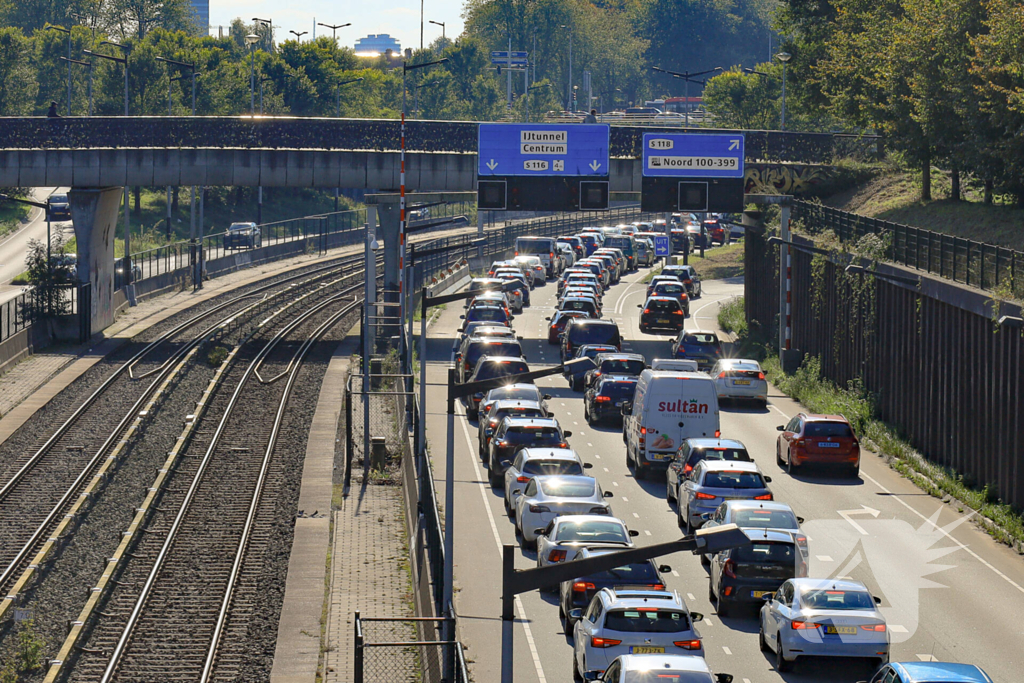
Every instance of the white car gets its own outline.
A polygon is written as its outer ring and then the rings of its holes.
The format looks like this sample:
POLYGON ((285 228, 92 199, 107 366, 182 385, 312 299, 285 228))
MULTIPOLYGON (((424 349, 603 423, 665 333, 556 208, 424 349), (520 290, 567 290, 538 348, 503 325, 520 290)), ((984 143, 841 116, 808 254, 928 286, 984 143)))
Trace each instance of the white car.
POLYGON ((539 257, 523 255, 524 256, 518 256, 513 260, 522 267, 524 271, 529 270, 533 277, 535 284, 542 284, 546 282, 547 276, 547 271, 543 263, 539 257))
POLYGON ((570 267, 574 264, 576 259, 574 250, 569 244, 563 243, 557 243, 557 249, 562 261, 562 266, 561 270, 570 267))
POLYGON ((538 536, 554 518, 560 515, 583 514, 611 515, 611 507, 604 499, 615 495, 610 491, 604 493, 595 478, 587 476, 545 476, 536 476, 520 491, 522 495, 516 500, 515 515, 516 530, 521 534, 524 548, 532 548, 535 544, 538 536))
POLYGON ((714 365, 710 374, 714 379, 719 399, 739 399, 752 400, 760 403, 763 407, 767 407, 767 383, 763 370, 757 361, 746 359, 720 359, 714 365))
POLYGON ((575 618, 573 663, 574 681, 592 672, 605 672, 614 659, 623 655, 650 655, 683 654, 704 656, 701 636, 693 624, 703 619, 703 615, 696 613, 691 614, 686 604, 676 591, 618 590, 604 588, 595 595, 586 610, 571 610, 571 617, 575 618))
POLYGON ((713 673, 703 658, 690 655, 667 655, 624 655, 617 658, 610 664, 600 679, 606 683, 649 683, 654 679, 665 679, 667 683, 732 683, 734 677, 729 674, 713 673))
POLYGON ((634 546, 632 538, 638 536, 638 531, 628 529, 622 520, 604 515, 563 515, 552 520, 537 539, 537 566, 545 566, 573 560, 582 548, 630 548, 634 546))
POLYGON ((479 409, 481 414, 485 414, 493 402, 504 399, 513 400, 536 401, 550 414, 546 401, 552 398, 550 394, 543 394, 537 386, 531 383, 517 383, 494 388, 489 391, 481 402, 479 409))
POLYGON ((535 475, 584 475, 584 469, 592 468, 591 463, 583 463, 579 455, 572 448, 525 448, 517 452, 512 464, 505 472, 504 501, 506 513, 514 517, 516 502, 525 487, 535 475))
POLYGON ((886 621, 877 607, 880 599, 871 595, 864 584, 850 580, 795 578, 787 581, 774 593, 766 595, 760 614, 759 643, 762 651, 775 654, 775 669, 780 672, 788 671, 798 657, 863 657, 886 663, 889 657, 889 635, 886 621))

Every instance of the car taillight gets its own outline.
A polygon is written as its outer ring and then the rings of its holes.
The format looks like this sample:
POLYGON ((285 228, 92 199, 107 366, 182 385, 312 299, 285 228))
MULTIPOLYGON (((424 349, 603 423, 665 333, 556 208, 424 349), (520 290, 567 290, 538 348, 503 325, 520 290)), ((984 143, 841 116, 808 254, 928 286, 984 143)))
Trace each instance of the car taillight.
POLYGON ((801 621, 796 620, 796 621, 791 622, 791 628, 794 630, 813 630, 818 628, 819 624, 813 622, 801 621))
POLYGON ((573 592, 584 592, 588 590, 596 590, 595 584, 587 582, 573 582, 573 592))
POLYGON ((601 396, 599 395, 594 398, 595 402, 604 403, 610 402, 611 398, 607 396, 601 396))
POLYGON ((489 422, 490 426, 493 427, 497 425, 499 420, 491 418, 489 422))
POLYGON ((701 647, 701 640, 684 640, 682 641, 673 641, 674 645, 680 648, 688 650, 699 650, 701 647))
POLYGON ((716 496, 709 494, 701 492, 697 492, 694 496, 698 499, 705 500, 713 500, 716 496))
POLYGON ((531 505, 528 510, 533 513, 539 513, 550 512, 550 509, 548 507, 540 505, 531 505))
POLYGON ((886 632, 886 624, 874 624, 872 625, 861 625, 861 629, 866 631, 875 632, 886 632))
POLYGON ((677 310, 673 311, 674 316, 675 315, 678 315, 683 316, 684 314, 682 310, 677 310))
POLYGON ((803 548, 807 548, 807 537, 802 535, 797 535, 795 539, 798 545, 803 548))
POLYGON ((723 371, 718 375, 718 379, 721 379, 726 377, 726 373, 723 371))
POLYGON ((723 565, 723 573, 727 576, 731 578, 736 578, 735 571, 735 563, 732 559, 728 559, 723 565))
POLYGON ((693 466, 687 463, 684 467, 684 474, 687 474, 693 470, 693 466))
POLYGON ((616 646, 621 644, 621 640, 603 638, 601 637, 591 636, 591 646, 597 648, 607 648, 616 646))
POLYGON ((646 427, 641 427, 641 429, 640 431, 642 435, 646 435, 647 432, 646 427))
POLYGON ((643 314, 650 314, 650 310, 649 308, 645 308, 643 311, 643 314))
POLYGON ((758 379, 763 380, 765 379, 765 376, 763 372, 759 372, 758 375, 758 379))
POLYGON ((754 500, 773 500, 773 494, 770 493, 754 497, 754 500))
POLYGON ((559 549, 550 551, 548 558, 549 562, 556 563, 564 561, 566 557, 567 553, 565 550, 559 549))
POLYGON ((510 444, 506 441, 502 440, 501 441, 497 441, 495 444, 497 447, 502 448, 506 447, 510 444))
POLYGON ((720 438, 721 437, 721 433, 720 430, 716 430, 715 432, 715 436, 716 438, 720 438))
POLYGON ((647 584, 647 587, 652 590, 663 591, 667 590, 666 585, 659 583, 657 584, 647 584))
POLYGON ((805 441, 804 439, 800 439, 795 442, 795 446, 801 448, 805 446, 805 441))
POLYGON ((692 280, 688 279, 683 281, 685 285, 686 284, 692 284, 692 280))
POLYGON ((527 483, 531 480, 529 479, 531 478, 521 475, 517 477, 517 483, 527 483))

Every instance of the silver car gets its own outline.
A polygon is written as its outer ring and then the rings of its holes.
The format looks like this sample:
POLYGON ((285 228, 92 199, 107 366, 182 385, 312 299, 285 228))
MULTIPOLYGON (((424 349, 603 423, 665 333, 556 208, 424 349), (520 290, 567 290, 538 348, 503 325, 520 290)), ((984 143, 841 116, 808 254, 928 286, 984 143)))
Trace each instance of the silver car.
POLYGON ((782 672, 789 670, 798 657, 860 657, 887 662, 889 657, 889 634, 885 619, 878 609, 879 598, 872 596, 864 584, 850 580, 795 578, 785 582, 776 592, 766 595, 760 614, 759 641, 762 651, 775 654, 775 670, 782 672))
POLYGON ((638 535, 637 531, 628 529, 622 520, 603 515, 563 515, 552 520, 537 539, 537 566, 545 566, 575 559, 579 551, 584 548, 630 548, 634 546, 632 539, 638 535))
POLYGON ((723 501, 732 499, 763 500, 768 501, 773 500, 773 495, 767 485, 772 478, 762 474, 756 463, 743 461, 703 460, 696 464, 690 475, 681 480, 677 493, 677 513, 679 525, 689 532, 702 526, 705 521, 704 513, 713 513, 723 501))
POLYGON ((592 463, 583 463, 577 452, 570 448, 524 448, 516 453, 513 462, 505 472, 504 501, 506 513, 514 518, 516 503, 526 485, 534 477, 540 475, 584 475, 584 469, 592 469, 592 463))
POLYGON ((745 359, 721 359, 716 362, 711 371, 711 375, 714 379, 719 399, 740 399, 756 401, 763 407, 767 407, 767 383, 763 370, 757 361, 745 359))
POLYGON ((521 492, 522 496, 516 500, 515 513, 515 523, 525 548, 533 548, 538 537, 553 519, 561 515, 594 514, 611 516, 611 505, 604 500, 614 495, 611 491, 603 492, 596 479, 586 476, 543 476, 534 476, 521 492))

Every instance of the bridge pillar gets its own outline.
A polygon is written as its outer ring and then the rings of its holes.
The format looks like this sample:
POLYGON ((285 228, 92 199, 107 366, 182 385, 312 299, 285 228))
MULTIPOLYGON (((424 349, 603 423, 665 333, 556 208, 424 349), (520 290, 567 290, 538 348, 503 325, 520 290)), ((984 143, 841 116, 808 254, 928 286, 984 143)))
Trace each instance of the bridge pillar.
POLYGON ((122 187, 90 188, 72 188, 69 192, 69 201, 77 243, 77 274, 79 281, 91 283, 91 310, 92 334, 101 331, 114 322, 114 241, 123 191, 122 187))
POLYGON ((395 305, 384 307, 386 317, 395 317, 383 327, 383 335, 386 340, 401 334, 401 321, 399 317, 399 291, 401 280, 399 265, 400 208, 397 194, 394 202, 378 202, 377 207, 379 225, 376 239, 384 241, 384 277, 381 301, 395 305))

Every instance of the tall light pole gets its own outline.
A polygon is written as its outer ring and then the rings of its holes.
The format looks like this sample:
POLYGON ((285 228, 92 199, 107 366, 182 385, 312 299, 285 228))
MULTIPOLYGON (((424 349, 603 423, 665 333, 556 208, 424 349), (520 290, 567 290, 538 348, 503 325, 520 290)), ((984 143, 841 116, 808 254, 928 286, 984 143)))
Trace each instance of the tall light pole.
MULTIPOLYGON (((363 81, 363 77, 353 79, 341 82, 336 85, 337 108, 336 113, 337 118, 341 119, 341 101, 340 103, 341 88, 347 85, 363 81)), ((336 187, 334 189, 334 211, 336 214, 339 210, 339 202, 340 188, 336 187)))
MULTIPOLYGON (((191 116, 196 116, 196 64, 188 63, 157 56, 156 59, 168 64, 169 90, 169 115, 171 106, 171 97, 170 90, 172 82, 190 78, 191 82, 191 116), (187 76, 183 74, 172 78, 169 71, 172 66, 184 69, 188 69, 190 73, 187 76)), ((190 189, 190 264, 192 268, 193 286, 194 290, 201 287, 201 271, 199 267, 200 258, 197 252, 196 237, 196 186, 192 185, 190 189)), ((170 234, 170 208, 168 208, 168 237, 170 234)), ((170 196, 168 196, 168 206, 170 206, 170 196)))
POLYGON ((70 117, 71 113, 72 83, 71 40, 71 29, 53 25, 48 25, 45 29, 58 31, 67 34, 67 44, 68 52, 67 57, 68 65, 67 88, 67 107, 65 115, 70 117))
POLYGON ((445 27, 446 26, 445 22, 438 22, 433 20, 429 20, 429 23, 440 26, 442 29, 442 48, 443 50, 445 45, 446 47, 445 27))
POLYGON ((250 51, 250 74, 251 96, 250 110, 253 117, 255 116, 255 86, 254 63, 254 59, 255 45, 260 41, 260 36, 254 34, 250 34, 245 37, 245 42, 250 51))
POLYGON ((572 59, 573 35, 573 29, 571 25, 560 25, 560 28, 569 30, 569 63, 568 72, 567 95, 567 110, 572 111, 572 59))
MULTIPOLYGON (((124 253, 122 261, 124 265, 124 285, 129 302, 132 307, 136 304, 132 279, 132 267, 130 239, 129 194, 129 188, 127 183, 124 187, 124 253)), ((82 53, 123 64, 124 70, 124 114, 127 118, 129 111, 129 75, 128 62, 132 47, 108 41, 102 41, 100 45, 108 45, 120 49, 124 54, 123 58, 85 50, 82 53)))
MULTIPOLYGON (((69 63, 69 69, 72 64, 77 64, 88 68, 88 115, 91 116, 93 112, 93 96, 92 92, 93 78, 93 62, 89 62, 61 57, 60 59, 69 63)), ((70 115, 70 110, 67 114, 70 115)))
POLYGON ((336 33, 337 29, 346 27, 351 26, 351 23, 348 23, 336 25, 332 25, 324 23, 318 22, 317 25, 323 27, 332 29, 332 38, 337 46, 336 33))
POLYGON ((256 17, 252 17, 253 22, 259 25, 265 25, 269 30, 270 36, 270 40, 271 46, 273 43, 273 25, 271 19, 263 19, 256 17))
POLYGON ((301 37, 309 33, 307 32, 309 31, 296 32, 298 31, 291 30, 288 32, 296 36, 297 42, 301 43, 301 37))
POLYGON ((699 81, 693 80, 695 77, 708 74, 722 71, 723 67, 716 67, 713 69, 700 72, 676 72, 657 67, 652 66, 651 69, 656 72, 667 74, 679 79, 684 80, 685 86, 685 104, 684 108, 685 118, 685 125, 689 126, 690 120, 689 83, 693 82, 703 85, 704 81, 699 81))
POLYGON ((781 52, 774 56, 783 64, 782 91, 781 118, 781 129, 785 132, 786 100, 786 70, 788 62, 792 59, 792 54, 785 52, 781 52))

